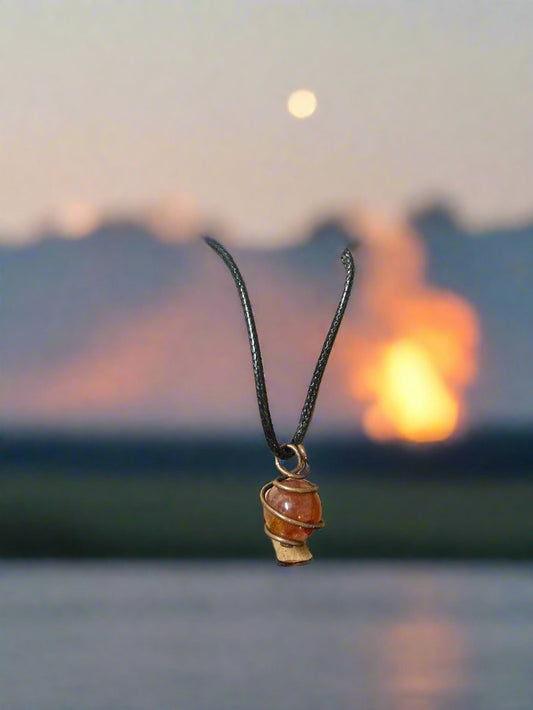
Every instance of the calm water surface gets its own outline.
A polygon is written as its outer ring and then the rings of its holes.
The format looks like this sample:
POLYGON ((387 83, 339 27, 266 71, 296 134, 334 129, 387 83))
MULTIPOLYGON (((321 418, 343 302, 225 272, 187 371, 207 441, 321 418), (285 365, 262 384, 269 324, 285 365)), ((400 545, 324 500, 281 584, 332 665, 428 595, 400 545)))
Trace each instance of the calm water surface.
POLYGON ((0 709, 7 710, 311 710, 356 708, 362 710, 533 710, 533 567, 455 566, 316 562, 308 567, 286 570, 269 563, 126 563, 0 563, 0 709))

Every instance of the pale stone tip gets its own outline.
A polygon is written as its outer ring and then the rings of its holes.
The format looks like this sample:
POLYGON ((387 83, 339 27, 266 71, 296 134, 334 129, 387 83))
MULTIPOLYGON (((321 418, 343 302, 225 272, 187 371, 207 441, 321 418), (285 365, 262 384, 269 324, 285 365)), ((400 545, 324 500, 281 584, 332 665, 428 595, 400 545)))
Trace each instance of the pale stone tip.
POLYGON ((306 564, 311 561, 313 557, 306 543, 301 545, 289 546, 281 543, 275 540, 271 540, 273 545, 277 559, 280 565, 285 566, 306 564))

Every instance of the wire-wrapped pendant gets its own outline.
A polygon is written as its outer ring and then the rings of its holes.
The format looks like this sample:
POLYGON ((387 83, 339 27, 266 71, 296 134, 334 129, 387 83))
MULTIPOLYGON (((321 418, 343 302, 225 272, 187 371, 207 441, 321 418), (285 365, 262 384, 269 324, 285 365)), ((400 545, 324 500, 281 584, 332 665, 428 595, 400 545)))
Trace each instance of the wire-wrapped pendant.
POLYGON ((260 499, 263 506, 265 525, 265 533, 271 538, 277 559, 280 564, 286 566, 306 563, 312 560, 312 555, 307 545, 307 539, 316 530, 324 527, 321 502, 318 493, 318 486, 305 480, 309 473, 309 462, 303 445, 287 444, 297 457, 296 467, 292 470, 286 469, 279 458, 274 459, 281 476, 263 486, 260 492, 260 499))

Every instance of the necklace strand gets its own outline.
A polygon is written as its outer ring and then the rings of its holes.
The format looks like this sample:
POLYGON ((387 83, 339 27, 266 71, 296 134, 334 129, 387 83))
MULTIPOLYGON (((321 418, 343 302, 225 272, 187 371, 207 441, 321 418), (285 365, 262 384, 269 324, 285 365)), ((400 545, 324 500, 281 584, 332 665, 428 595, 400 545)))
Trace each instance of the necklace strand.
MULTIPOLYGON (((266 442, 273 454, 281 460, 289 460, 295 452, 285 444, 281 445, 277 439, 271 417, 261 352, 253 311, 245 282, 235 260, 223 245, 211 237, 205 237, 206 242, 226 264, 236 285, 244 313, 251 353, 257 400, 262 425, 266 442)), ((354 279, 355 267, 351 252, 347 247, 340 257, 346 272, 344 287, 334 316, 326 336, 311 379, 296 430, 290 442, 294 446, 302 444, 313 415, 320 386, 329 357, 348 303, 354 279)))

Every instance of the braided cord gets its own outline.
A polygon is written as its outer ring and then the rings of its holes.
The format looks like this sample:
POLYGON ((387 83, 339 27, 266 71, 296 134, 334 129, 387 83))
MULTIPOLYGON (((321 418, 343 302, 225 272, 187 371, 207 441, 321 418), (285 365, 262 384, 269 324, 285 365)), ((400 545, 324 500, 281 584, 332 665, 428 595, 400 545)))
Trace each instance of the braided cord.
MULTIPOLYGON (((205 241, 222 259, 230 271, 238 291, 244 314, 250 346, 258 406, 264 434, 267 444, 274 455, 285 461, 293 456, 294 452, 285 445, 281 445, 277 439, 271 417, 261 352, 254 315, 246 286, 240 270, 231 255, 222 244, 210 237, 206 237, 205 241)), ((333 319, 325 339, 309 386, 296 431, 290 442, 295 445, 302 443, 312 419, 320 386, 329 357, 348 303, 354 279, 355 268, 351 252, 347 247, 342 253, 341 258, 346 274, 343 291, 333 319)))

